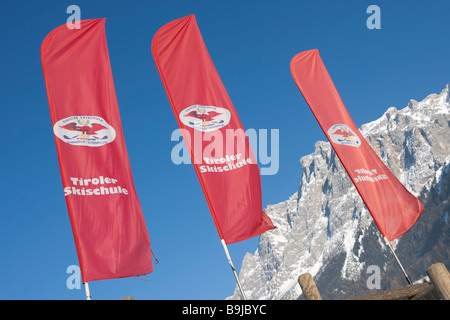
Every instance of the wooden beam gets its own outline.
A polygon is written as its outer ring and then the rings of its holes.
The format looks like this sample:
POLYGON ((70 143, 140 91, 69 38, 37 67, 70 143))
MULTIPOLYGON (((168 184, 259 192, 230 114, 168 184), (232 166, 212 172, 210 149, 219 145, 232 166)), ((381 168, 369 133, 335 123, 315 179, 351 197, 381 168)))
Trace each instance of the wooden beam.
POLYGON ((410 298, 418 294, 429 287, 431 285, 428 283, 423 283, 419 284, 411 285, 405 287, 394 289, 384 291, 362 296, 351 298, 347 300, 398 300, 403 299, 410 298))

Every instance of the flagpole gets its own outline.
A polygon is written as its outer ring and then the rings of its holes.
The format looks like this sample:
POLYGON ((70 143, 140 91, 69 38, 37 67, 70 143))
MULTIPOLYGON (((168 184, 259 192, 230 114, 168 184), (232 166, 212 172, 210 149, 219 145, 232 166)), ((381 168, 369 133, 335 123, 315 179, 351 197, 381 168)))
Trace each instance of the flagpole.
POLYGON ((235 268, 229 252, 226 244, 224 239, 221 239, 222 244, 226 255, 229 263, 236 279, 236 281, 240 290, 242 296, 244 300, 248 300, 247 299, 241 284, 236 270, 235 268))
POLYGON ((396 260, 404 274, 409 285, 412 285, 412 282, 409 277, 402 265, 391 245, 389 241, 388 241, 386 237, 384 237, 384 239, 387 245, 388 245, 396 260))
POLYGON ((84 285, 86 293, 86 296, 87 300, 92 300, 90 293, 88 282, 85 282, 84 285))

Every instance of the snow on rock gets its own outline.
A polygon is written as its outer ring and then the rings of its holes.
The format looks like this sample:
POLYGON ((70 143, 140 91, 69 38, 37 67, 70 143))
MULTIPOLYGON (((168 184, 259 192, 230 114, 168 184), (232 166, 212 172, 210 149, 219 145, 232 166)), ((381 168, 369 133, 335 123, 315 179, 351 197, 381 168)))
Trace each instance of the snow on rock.
MULTIPOLYGON (((308 272, 314 277, 320 273, 335 256, 343 254, 344 260, 339 276, 344 279, 353 280, 360 276, 365 263, 359 260, 364 251, 363 240, 367 230, 374 222, 336 155, 328 142, 319 141, 315 145, 315 152, 300 159, 302 174, 298 190, 286 201, 268 206, 265 210, 277 227, 261 235, 258 247, 254 254, 249 253, 244 257, 240 272, 240 279, 248 299, 298 299, 302 293, 297 281, 299 275, 308 272)), ((410 192, 417 196, 425 188, 430 188, 450 162, 449 125, 449 85, 439 94, 431 94, 419 103, 412 99, 404 109, 389 108, 382 117, 361 127, 360 131, 379 156, 410 192)), ((230 299, 240 299, 240 293, 237 287, 230 299)))

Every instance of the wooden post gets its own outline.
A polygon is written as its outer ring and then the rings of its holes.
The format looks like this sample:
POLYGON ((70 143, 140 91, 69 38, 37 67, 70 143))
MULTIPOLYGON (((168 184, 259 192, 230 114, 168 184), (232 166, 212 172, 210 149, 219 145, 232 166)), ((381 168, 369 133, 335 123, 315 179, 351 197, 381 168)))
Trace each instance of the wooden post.
POLYGON ((445 300, 450 300, 450 275, 448 271, 443 263, 436 263, 431 266, 427 269, 427 273, 430 279, 441 296, 445 300))
POLYGON ((306 274, 300 275, 298 279, 299 284, 307 300, 322 300, 322 299, 314 281, 311 275, 312 274, 307 273, 306 274))

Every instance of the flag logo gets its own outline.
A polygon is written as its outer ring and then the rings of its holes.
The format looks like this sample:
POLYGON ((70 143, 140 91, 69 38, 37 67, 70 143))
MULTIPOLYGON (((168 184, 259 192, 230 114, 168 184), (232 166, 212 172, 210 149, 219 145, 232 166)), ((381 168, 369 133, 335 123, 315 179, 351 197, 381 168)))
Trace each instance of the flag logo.
POLYGON ((329 128, 327 132, 331 140, 335 143, 348 146, 359 147, 361 146, 361 142, 359 138, 347 125, 343 124, 335 124, 329 128))
POLYGON ((214 131, 226 126, 230 122, 231 116, 230 111, 224 108, 212 106, 194 105, 188 107, 181 111, 179 116, 182 123, 196 130, 204 132, 209 132, 214 131))
POLYGON ((102 118, 97 116, 70 116, 70 117, 57 121, 53 127, 54 134, 63 141, 71 145, 81 146, 98 147, 113 142, 116 136, 116 130, 102 118))

